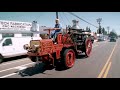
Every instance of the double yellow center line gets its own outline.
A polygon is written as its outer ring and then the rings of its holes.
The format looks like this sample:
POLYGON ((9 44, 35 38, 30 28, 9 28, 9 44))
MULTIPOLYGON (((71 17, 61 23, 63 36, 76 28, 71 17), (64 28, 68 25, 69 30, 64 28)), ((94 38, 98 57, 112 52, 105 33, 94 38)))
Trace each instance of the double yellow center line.
POLYGON ((111 62, 110 61, 113 54, 117 45, 117 43, 116 43, 108 59, 106 63, 100 73, 97 78, 106 78, 109 70, 111 66, 111 62))

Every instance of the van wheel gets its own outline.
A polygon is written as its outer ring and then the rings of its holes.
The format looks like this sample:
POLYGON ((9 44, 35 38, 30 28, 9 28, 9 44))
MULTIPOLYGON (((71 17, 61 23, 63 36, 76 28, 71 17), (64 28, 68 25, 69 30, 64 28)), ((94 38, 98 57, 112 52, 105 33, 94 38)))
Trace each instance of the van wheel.
POLYGON ((4 62, 3 61, 3 57, 4 56, 0 55, 0 63, 4 62))

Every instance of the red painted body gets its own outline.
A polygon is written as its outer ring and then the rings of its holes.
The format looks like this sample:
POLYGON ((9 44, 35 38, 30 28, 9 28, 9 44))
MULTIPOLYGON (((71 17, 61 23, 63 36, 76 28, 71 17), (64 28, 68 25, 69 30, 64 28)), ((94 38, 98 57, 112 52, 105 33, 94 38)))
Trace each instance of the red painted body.
POLYGON ((53 39, 49 39, 37 40, 33 40, 39 42, 40 44, 40 46, 37 52, 36 53, 28 52, 28 55, 31 56, 43 56, 51 54, 56 53, 56 59, 60 59, 61 57, 60 58, 61 53, 60 52, 62 51, 63 47, 64 47, 68 48, 73 46, 74 45, 71 39, 72 38, 67 37, 67 35, 65 36, 61 35, 63 34, 58 34, 57 39, 57 44, 54 44, 52 40, 53 39))
MULTIPOLYGON (((70 35, 71 34, 65 33, 67 34, 62 35, 64 34, 58 34, 57 37, 57 41, 56 39, 57 44, 54 44, 52 40, 52 39, 47 38, 49 39, 35 40, 31 40, 29 50, 28 48, 28 53, 27 53, 29 57, 34 57, 32 58, 35 62, 35 57, 39 57, 39 61, 40 60, 43 62, 50 62, 54 67, 54 63, 56 59, 58 62, 61 58, 61 60, 64 64, 65 67, 68 68, 72 67, 74 64, 75 60, 76 52, 80 52, 80 51, 83 52, 84 51, 88 57, 89 55, 90 57, 90 54, 92 46, 90 42, 91 42, 90 39, 83 43, 86 43, 81 45, 85 45, 85 50, 81 51, 82 49, 81 50, 77 50, 76 43, 74 43, 70 35)), ((49 35, 50 34, 50 30, 52 29, 47 30, 49 31, 49 35)))

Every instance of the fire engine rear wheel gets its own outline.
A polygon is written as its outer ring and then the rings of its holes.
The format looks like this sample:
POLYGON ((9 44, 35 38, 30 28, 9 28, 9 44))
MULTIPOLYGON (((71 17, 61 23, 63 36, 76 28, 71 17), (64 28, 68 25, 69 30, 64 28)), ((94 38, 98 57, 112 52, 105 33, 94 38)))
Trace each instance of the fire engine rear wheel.
POLYGON ((75 54, 74 50, 70 49, 66 49, 64 52, 63 57, 63 62, 62 62, 64 67, 67 69, 73 67, 73 66, 75 62, 75 54))
POLYGON ((86 38, 85 45, 85 53, 86 57, 89 57, 92 50, 92 43, 90 38, 86 38))

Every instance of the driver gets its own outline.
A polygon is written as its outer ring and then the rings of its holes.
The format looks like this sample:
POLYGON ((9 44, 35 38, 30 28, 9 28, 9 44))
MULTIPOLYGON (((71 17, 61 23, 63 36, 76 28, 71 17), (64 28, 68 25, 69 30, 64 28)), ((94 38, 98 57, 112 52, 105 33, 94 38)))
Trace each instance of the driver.
POLYGON ((59 19, 56 19, 55 21, 56 23, 54 29, 55 29, 51 34, 52 39, 53 37, 53 41, 55 41, 56 38, 59 33, 61 33, 62 27, 59 22, 59 19))

